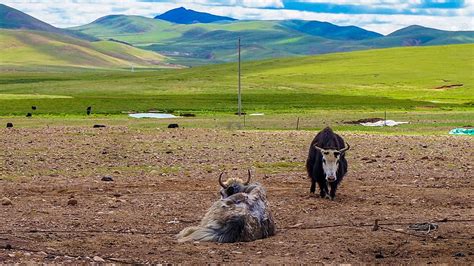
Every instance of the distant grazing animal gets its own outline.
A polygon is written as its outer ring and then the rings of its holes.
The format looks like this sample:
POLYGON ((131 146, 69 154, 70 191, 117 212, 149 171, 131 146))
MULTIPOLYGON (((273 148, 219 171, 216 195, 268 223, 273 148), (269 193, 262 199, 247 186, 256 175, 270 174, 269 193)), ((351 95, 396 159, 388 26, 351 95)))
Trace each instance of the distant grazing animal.
POLYGON ((36 110, 38 108, 36 106, 32 106, 32 110, 36 110))
POLYGON ((13 128, 13 123, 9 122, 6 124, 6 128, 13 128))
POLYGON ((346 142, 347 148, 344 144, 344 140, 337 134, 333 132, 331 128, 327 127, 316 135, 310 145, 308 157, 306 163, 307 174, 311 179, 311 184, 310 193, 315 193, 315 184, 318 183, 320 190, 320 196, 323 198, 328 197, 332 200, 334 200, 338 185, 342 180, 348 169, 348 164, 345 158, 345 152, 351 147, 346 142), (328 184, 332 190, 329 193, 328 189, 328 184))
POLYGON ((90 115, 91 113, 92 107, 90 106, 88 107, 87 107, 86 111, 87 115, 90 115))
POLYGON ((169 123, 168 128, 179 128, 179 125, 177 124, 170 124, 169 123))
POLYGON ((245 183, 241 179, 235 178, 231 178, 223 182, 222 179, 223 172, 219 177, 219 183, 222 188, 220 192, 221 198, 212 205, 201 221, 200 225, 188 227, 182 230, 177 236, 179 242, 192 241, 208 241, 225 243, 238 242, 246 242, 269 237, 275 234, 276 228, 273 218, 268 206, 265 189, 258 183, 249 184, 250 180, 250 170, 248 179, 245 183))
POLYGON ((26 117, 32 117, 32 113, 28 113, 27 112, 26 117))

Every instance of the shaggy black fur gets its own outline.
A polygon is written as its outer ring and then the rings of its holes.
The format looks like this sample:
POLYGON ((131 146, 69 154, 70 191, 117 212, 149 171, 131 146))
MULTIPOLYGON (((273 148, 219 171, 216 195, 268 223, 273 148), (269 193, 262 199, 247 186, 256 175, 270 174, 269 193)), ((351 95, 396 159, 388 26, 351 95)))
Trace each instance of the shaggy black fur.
POLYGON ((334 200, 338 184, 342 181, 342 180, 347 171, 348 165, 343 152, 340 157, 338 169, 336 174, 337 176, 337 180, 329 184, 331 191, 328 191, 328 183, 326 180, 322 164, 323 154, 313 146, 315 145, 323 149, 330 149, 339 150, 345 148, 344 140, 337 134, 333 132, 331 128, 327 127, 319 132, 315 137, 311 143, 306 164, 307 173, 311 180, 311 184, 310 193, 315 193, 315 184, 318 183, 320 190, 320 196, 323 198, 329 194, 330 198, 334 200))

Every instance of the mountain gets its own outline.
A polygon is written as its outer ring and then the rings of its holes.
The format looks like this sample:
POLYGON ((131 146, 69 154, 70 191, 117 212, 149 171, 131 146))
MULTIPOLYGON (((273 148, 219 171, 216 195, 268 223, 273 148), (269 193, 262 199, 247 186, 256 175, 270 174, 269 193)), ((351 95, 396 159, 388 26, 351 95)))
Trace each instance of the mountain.
POLYGON ((53 26, 35 18, 20 11, 0 3, 0 29, 14 29, 33 30, 49 32, 54 33, 67 35, 86 40, 98 40, 97 38, 84 34, 84 33, 61 29, 53 26))
POLYGON ((43 31, 17 30, 0 30, 0 69, 20 70, 25 69, 66 68, 92 68, 97 69, 124 68, 128 69, 132 66, 136 68, 153 68, 174 67, 166 62, 166 58, 154 52, 142 50, 125 44, 111 41, 106 41, 90 42, 64 35, 43 31))
POLYGON ((417 25, 413 25, 401 29, 387 35, 387 39, 395 38, 399 38, 402 46, 427 45, 457 44, 469 42, 474 42, 474 31, 447 31, 430 28, 417 25))
POLYGON ((330 39, 339 40, 361 40, 374 38, 383 37, 383 35, 375 32, 366 30, 359 27, 353 26, 340 26, 332 24, 332 23, 316 21, 288 20, 281 23, 282 25, 290 28, 310 35, 322 37, 330 39))
POLYGON ((152 51, 165 56, 175 64, 193 66, 213 63, 234 62, 237 57, 236 41, 240 37, 242 41, 242 59, 247 60, 297 56, 404 46, 459 44, 466 43, 474 43, 474 31, 446 31, 417 26, 411 26, 394 32, 386 36, 354 26, 339 26, 327 22, 294 20, 272 21, 236 20, 181 8, 168 11, 154 19, 139 16, 117 15, 110 15, 100 18, 89 24, 67 29, 59 29, 5 5, 0 5, 0 28, 37 30, 89 40, 103 40, 152 51))
POLYGON ((152 50, 173 58, 176 63, 192 66, 213 63, 231 62, 236 60, 236 41, 240 37, 242 41, 242 57, 246 60, 255 60, 268 58, 285 57, 382 48, 415 45, 428 45, 470 43, 474 42, 473 32, 452 32, 413 26, 405 28, 386 36, 354 26, 339 26, 327 22, 294 20, 278 21, 259 21, 243 20, 212 23, 184 24, 178 24, 167 21, 136 16, 115 15, 103 17, 90 24, 72 29, 103 39, 113 39, 123 41, 144 49, 152 50))
POLYGON ((235 21, 236 19, 228 17, 214 15, 209 13, 199 12, 190 9, 186 9, 183 7, 173 9, 155 17, 157 19, 168 21, 173 23, 182 24, 206 23, 212 23, 218 21, 235 21))

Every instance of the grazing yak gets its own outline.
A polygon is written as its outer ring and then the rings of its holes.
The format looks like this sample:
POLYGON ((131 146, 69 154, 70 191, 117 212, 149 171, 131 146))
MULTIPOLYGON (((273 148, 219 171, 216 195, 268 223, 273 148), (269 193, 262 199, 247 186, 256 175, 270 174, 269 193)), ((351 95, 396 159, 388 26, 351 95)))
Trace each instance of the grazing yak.
POLYGON ((332 200, 334 200, 338 185, 342 180, 347 171, 348 165, 345 157, 345 153, 350 147, 348 143, 345 147, 344 140, 339 135, 333 132, 331 128, 327 127, 316 135, 310 145, 308 157, 306 163, 306 167, 308 175, 311 179, 311 184, 310 193, 315 193, 315 184, 318 183, 320 190, 320 196, 323 198, 328 197, 332 200), (328 192, 328 184, 332 190, 328 192))
POLYGON ((276 230, 274 221, 269 209, 265 190, 260 184, 256 183, 250 184, 251 175, 249 170, 249 176, 246 183, 237 178, 231 178, 223 182, 222 179, 223 172, 219 177, 219 183, 222 188, 220 192, 221 198, 212 205, 201 221, 200 225, 188 227, 182 230, 177 236, 179 242, 192 241, 208 241, 224 243, 241 242, 246 242, 264 238, 274 235, 276 230))

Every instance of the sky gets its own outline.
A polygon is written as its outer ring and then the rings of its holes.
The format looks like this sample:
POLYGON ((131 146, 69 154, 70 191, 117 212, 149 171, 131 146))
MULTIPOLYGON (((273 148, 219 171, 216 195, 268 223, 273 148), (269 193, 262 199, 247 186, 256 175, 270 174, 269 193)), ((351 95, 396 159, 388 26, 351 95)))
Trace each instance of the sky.
POLYGON ((388 34, 398 29, 411 25, 419 25, 446 30, 474 30, 474 0, 410 0, 406 1, 384 0, 259 0, 217 0, 213 1, 203 0, 0 0, 0 3, 13 7, 48 23, 61 28, 83 25, 89 23, 102 16, 115 14, 138 15, 148 17, 153 17, 174 8, 181 7, 209 13, 241 19, 273 20, 294 19, 326 21, 342 26, 353 25, 384 34, 388 34))

